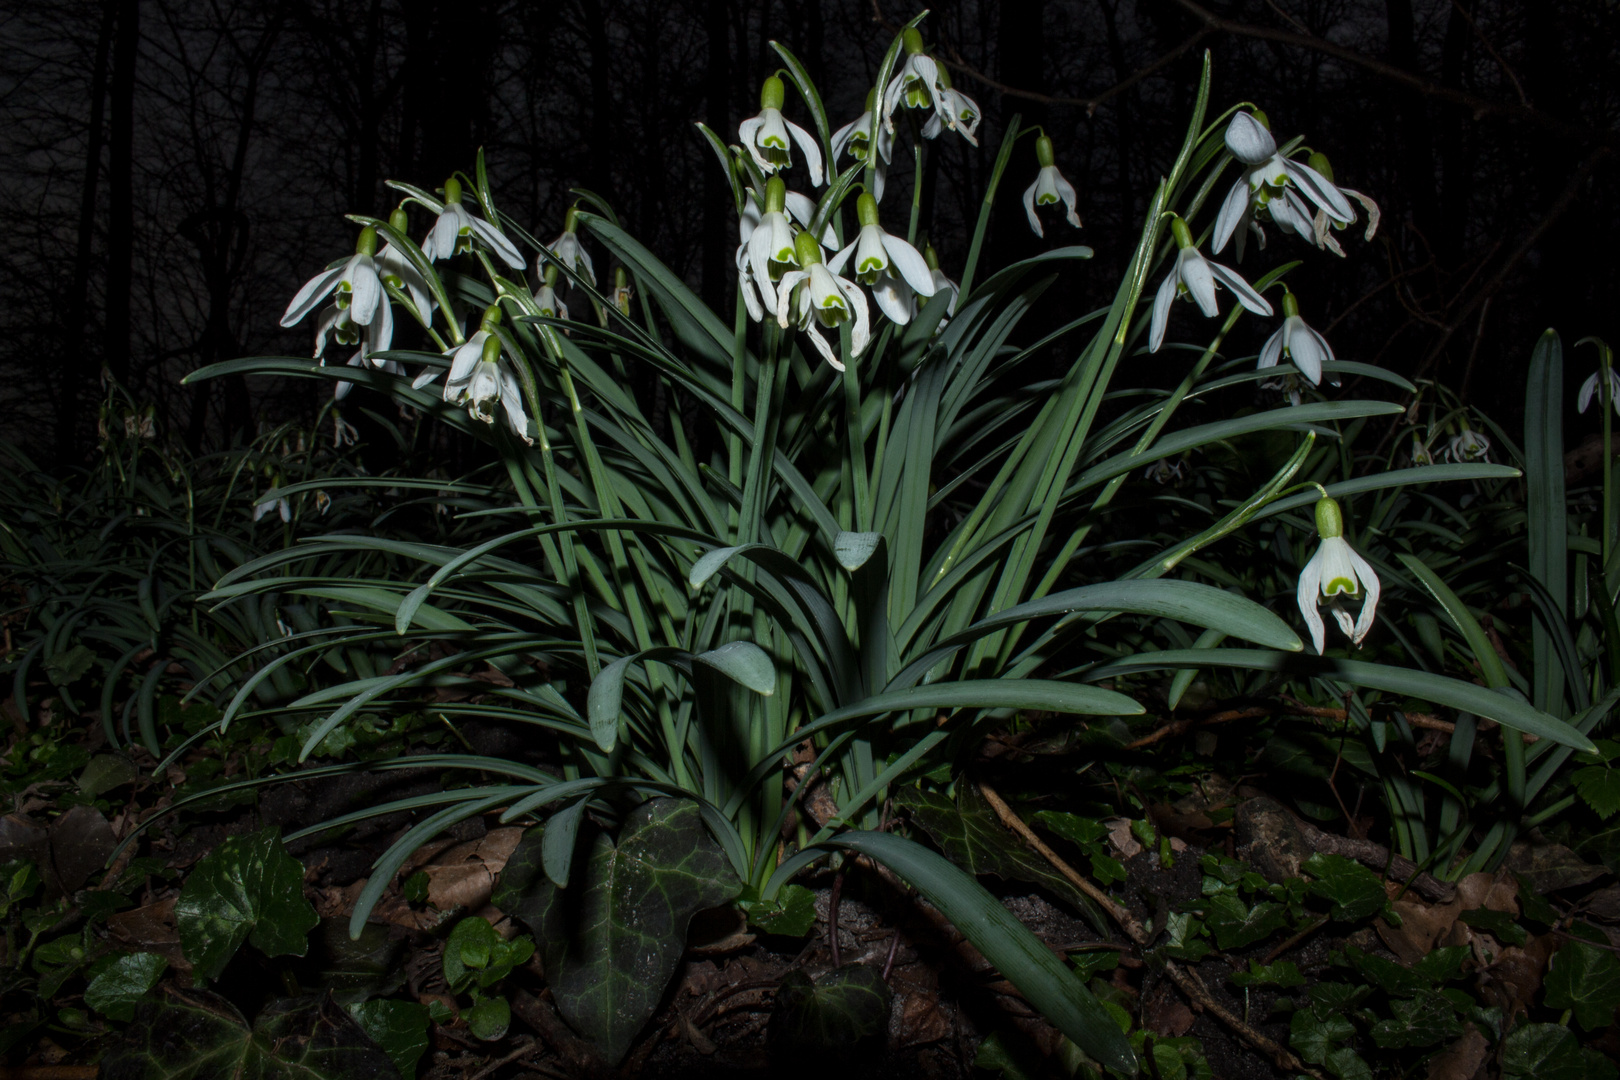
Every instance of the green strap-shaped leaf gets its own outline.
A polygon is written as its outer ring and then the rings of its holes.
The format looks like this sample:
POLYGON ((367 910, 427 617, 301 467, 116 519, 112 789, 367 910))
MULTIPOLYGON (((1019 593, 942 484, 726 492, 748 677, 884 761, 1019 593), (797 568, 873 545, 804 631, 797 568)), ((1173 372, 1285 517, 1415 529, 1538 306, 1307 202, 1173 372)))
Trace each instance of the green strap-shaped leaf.
MULTIPOLYGON (((1526 387, 1525 446, 1529 569, 1563 613, 1568 602, 1566 538, 1568 531, 1564 473, 1562 418, 1564 409, 1561 342, 1556 332, 1550 329, 1541 336, 1532 353, 1526 387)), ((1532 697, 1537 709, 1555 713, 1563 712, 1563 672, 1556 659, 1553 642, 1547 629, 1539 619, 1531 621, 1534 670, 1532 697)))
POLYGON ((1095 1060, 1112 1069, 1134 1076, 1138 1062, 1119 1026, 1070 968, 974 879, 940 855, 912 841, 886 833, 856 832, 828 841, 827 846, 858 852, 882 863, 919 891, 1058 1029, 1095 1060))

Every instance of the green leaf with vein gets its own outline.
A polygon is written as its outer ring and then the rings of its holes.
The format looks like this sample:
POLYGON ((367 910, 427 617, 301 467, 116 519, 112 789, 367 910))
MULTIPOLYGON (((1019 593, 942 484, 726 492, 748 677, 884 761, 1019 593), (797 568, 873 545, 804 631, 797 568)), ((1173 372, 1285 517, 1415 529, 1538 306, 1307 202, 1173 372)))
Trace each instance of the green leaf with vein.
POLYGON ((779 983, 767 1034, 771 1053, 780 1062, 789 1063, 815 1060, 823 1064, 846 1060, 881 1047, 888 1030, 892 994, 877 968, 869 965, 854 965, 821 975, 813 981, 800 970, 790 971, 779 983))
POLYGON ((116 956, 109 964, 98 964, 84 994, 85 1004, 113 1020, 126 1021, 132 1019, 137 1005, 156 984, 167 966, 167 960, 155 953, 135 953, 116 956))
POLYGON ((913 821, 925 831, 952 861, 970 873, 1038 885, 1071 904, 1103 936, 1111 933, 1106 918, 1089 897, 1056 871, 998 821, 991 809, 970 783, 959 784, 956 801, 940 793, 908 789, 895 794, 896 806, 908 810, 913 821))
POLYGON ((304 956, 309 935, 320 919, 303 894, 304 867, 287 853, 274 826, 258 832, 229 838, 196 865, 183 886, 175 910, 181 944, 197 978, 216 979, 245 940, 268 956, 304 956))
POLYGON ((544 874, 541 862, 542 828, 529 831, 507 865, 491 902, 522 920, 539 938, 544 966, 559 1012, 570 1025, 597 1044, 609 1060, 617 1063, 657 1008, 684 952, 687 927, 694 913, 732 901, 742 889, 722 851, 706 831, 695 802, 660 797, 643 804, 627 815, 616 843, 603 833, 589 840, 587 863, 574 869, 573 885, 561 890, 544 874))
POLYGON ((417 1062, 428 1047, 428 1009, 417 1002, 380 998, 349 1005, 348 1011, 358 1024, 388 1055, 402 1077, 411 1078, 416 1075, 417 1062))
POLYGON ((355 1020, 328 995, 271 1003, 251 1028, 229 1000, 207 991, 168 988, 160 995, 144 999, 135 1009, 135 1021, 102 1061, 102 1080, 350 1080, 400 1080, 394 1063, 355 1020))
POLYGON ((1223 951, 1243 948, 1266 938, 1287 925, 1287 917, 1283 905, 1265 900, 1250 907, 1233 893, 1223 892, 1211 898, 1205 923, 1215 936, 1217 946, 1223 951))
POLYGON ((1553 1009, 1571 1009, 1578 1024, 1586 1030, 1597 1030, 1607 1026, 1613 1019, 1616 1007, 1620 1005, 1620 960, 1610 951, 1579 941, 1567 941, 1553 956, 1544 984, 1544 1004, 1553 1009))
POLYGON ((1614 1080, 1616 1067, 1600 1053, 1580 1046, 1573 1032, 1563 1025, 1544 1023, 1540 1024, 1521 1024, 1502 1041, 1501 1062, 1503 1080, 1614 1080))
POLYGON ((1378 876, 1352 860, 1333 854, 1315 853, 1302 864, 1302 870, 1313 878, 1310 887, 1310 893, 1332 902, 1331 918, 1341 921, 1357 921, 1382 911, 1388 902, 1388 897, 1378 876))

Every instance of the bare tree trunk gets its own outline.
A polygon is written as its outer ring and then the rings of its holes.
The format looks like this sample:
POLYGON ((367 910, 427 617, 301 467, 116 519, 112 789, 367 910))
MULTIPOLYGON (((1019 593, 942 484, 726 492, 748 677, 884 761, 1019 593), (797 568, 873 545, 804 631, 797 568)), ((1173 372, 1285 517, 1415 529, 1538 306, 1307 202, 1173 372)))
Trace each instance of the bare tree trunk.
POLYGON ((109 139, 109 213, 107 250, 106 311, 104 326, 104 361, 115 379, 128 387, 131 379, 131 292, 133 284, 134 227, 133 218, 133 141, 135 94, 135 73, 140 41, 140 0, 123 0, 116 23, 110 84, 111 116, 109 139))
POLYGON ((81 191, 76 249, 63 339, 64 353, 64 383, 61 389, 56 439, 59 460, 72 460, 78 456, 84 401, 93 400, 99 372, 85 346, 91 262, 102 154, 105 140, 104 126, 108 76, 108 60, 119 0, 104 0, 102 21, 98 32, 91 86, 91 101, 84 175, 81 191))

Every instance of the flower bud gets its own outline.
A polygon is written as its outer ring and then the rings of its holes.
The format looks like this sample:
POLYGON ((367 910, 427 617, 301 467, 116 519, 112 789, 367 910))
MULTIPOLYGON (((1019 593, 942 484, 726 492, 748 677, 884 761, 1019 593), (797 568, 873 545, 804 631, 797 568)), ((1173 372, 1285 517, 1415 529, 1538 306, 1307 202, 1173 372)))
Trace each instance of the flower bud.
POLYGON ((760 104, 762 109, 781 109, 785 102, 785 91, 783 83, 779 77, 773 75, 766 78, 763 83, 760 94, 760 104))
POLYGON ((1315 505, 1315 520, 1318 533, 1322 539, 1340 538, 1343 534, 1342 512, 1337 501, 1324 495, 1315 505))
POLYGON ((1172 234, 1181 249, 1197 247, 1186 223, 1178 216, 1172 214, 1170 226, 1172 234))
POLYGON ((930 271, 936 271, 940 269, 940 264, 936 253, 931 243, 925 243, 922 251, 926 264, 930 271))
POLYGON ((787 190, 784 181, 779 177, 774 175, 766 181, 764 204, 764 213, 781 213, 785 211, 787 190))
POLYGON ((462 195, 462 187, 459 181, 452 176, 444 183, 444 200, 446 204, 460 203, 462 195))
POLYGON ((498 305, 489 305, 483 314, 480 324, 480 329, 493 334, 502 321, 502 314, 498 305))
POLYGON ((356 245, 356 253, 368 256, 375 256, 377 249, 377 234, 375 228, 371 226, 365 226, 360 233, 356 245))
POLYGON ((813 265, 823 261, 821 247, 814 235, 806 229, 798 233, 795 239, 795 251, 801 268, 807 270, 813 265))
POLYGON ((859 224, 864 227, 880 224, 878 206, 875 198, 868 193, 863 193, 858 197, 856 211, 859 224))
POLYGON ((404 233, 408 231, 409 219, 406 210, 402 207, 396 207, 390 214, 389 223, 390 227, 399 232, 404 233))
POLYGON ((902 43, 904 51, 909 55, 921 55, 925 50, 921 33, 914 27, 909 27, 903 32, 902 43))
POLYGON ((1051 140, 1043 134, 1037 137, 1035 149, 1039 166, 1043 168, 1052 167, 1055 162, 1054 150, 1051 140))

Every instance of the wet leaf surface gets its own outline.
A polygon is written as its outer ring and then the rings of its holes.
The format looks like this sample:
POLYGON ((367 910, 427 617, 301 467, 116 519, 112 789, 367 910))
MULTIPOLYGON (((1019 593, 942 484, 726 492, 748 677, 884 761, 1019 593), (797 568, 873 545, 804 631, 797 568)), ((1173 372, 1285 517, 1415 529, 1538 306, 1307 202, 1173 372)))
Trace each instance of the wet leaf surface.
POLYGON ((815 1058, 832 1064, 870 1051, 887 1033, 892 995, 877 969, 864 965, 853 965, 824 974, 812 981, 802 970, 790 971, 783 979, 777 991, 769 1028, 769 1041, 773 1057, 780 1062, 797 1062, 815 1058))
POLYGON ((303 894, 303 866, 287 853, 274 826, 257 833, 228 838, 198 863, 186 880, 174 909, 181 943, 199 978, 216 978, 245 940, 267 956, 304 956, 308 946, 308 936, 320 919, 303 894))

